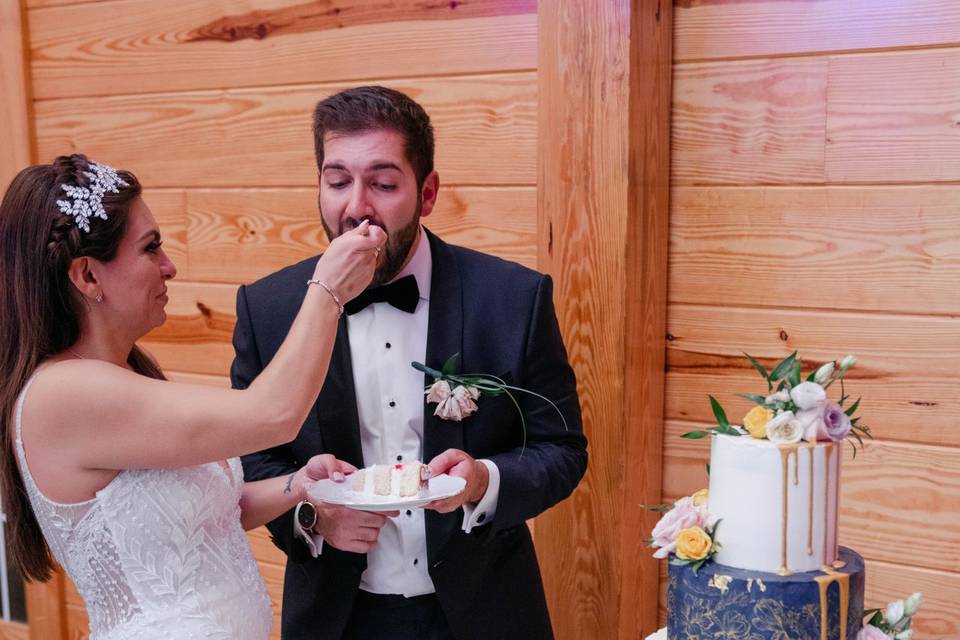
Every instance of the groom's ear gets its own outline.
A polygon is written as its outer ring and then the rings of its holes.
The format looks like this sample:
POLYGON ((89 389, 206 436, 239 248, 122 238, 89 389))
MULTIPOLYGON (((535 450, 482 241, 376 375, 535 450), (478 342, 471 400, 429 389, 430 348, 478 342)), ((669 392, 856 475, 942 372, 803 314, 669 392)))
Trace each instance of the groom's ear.
POLYGON ((437 200, 439 185, 439 177, 437 171, 432 171, 426 178, 421 189, 421 199, 422 203, 421 212, 421 217, 426 217, 432 212, 437 200))

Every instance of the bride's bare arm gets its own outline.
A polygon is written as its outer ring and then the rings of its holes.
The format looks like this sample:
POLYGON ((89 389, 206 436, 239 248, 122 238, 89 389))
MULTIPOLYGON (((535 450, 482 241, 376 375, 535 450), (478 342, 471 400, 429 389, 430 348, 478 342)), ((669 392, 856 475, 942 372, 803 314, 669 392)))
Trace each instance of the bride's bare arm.
MULTIPOLYGON (((210 462, 274 446, 294 439, 325 379, 339 315, 339 308, 327 290, 311 284, 289 334, 271 362, 246 390, 226 390, 150 379, 99 359, 66 361, 55 364, 38 377, 24 407, 24 418, 31 426, 29 447, 79 468, 98 469, 163 468, 210 462)), ((370 282, 376 260, 373 249, 381 245, 385 236, 380 229, 372 226, 366 236, 361 228, 337 238, 318 263, 314 276, 328 283, 344 299, 352 298, 370 282)))
POLYGON ((245 483, 240 501, 241 511, 241 523, 246 531, 268 523, 291 509, 302 500, 306 499, 306 488, 314 481, 325 478, 342 479, 343 476, 356 470, 350 463, 338 460, 328 453, 312 457, 303 467, 293 473, 264 480, 245 483))

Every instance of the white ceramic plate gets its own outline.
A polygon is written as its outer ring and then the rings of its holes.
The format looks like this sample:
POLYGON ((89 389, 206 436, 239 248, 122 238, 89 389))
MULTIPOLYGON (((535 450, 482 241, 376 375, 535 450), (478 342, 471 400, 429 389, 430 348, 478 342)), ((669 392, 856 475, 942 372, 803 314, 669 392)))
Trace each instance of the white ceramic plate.
POLYGON ((374 496, 352 491, 349 476, 345 482, 338 483, 328 479, 316 481, 308 490, 310 497, 315 501, 341 505, 358 510, 371 511, 391 511, 421 507, 432 501, 451 497, 461 492, 465 486, 465 479, 442 474, 430 479, 426 490, 422 495, 404 498, 389 496, 374 496))

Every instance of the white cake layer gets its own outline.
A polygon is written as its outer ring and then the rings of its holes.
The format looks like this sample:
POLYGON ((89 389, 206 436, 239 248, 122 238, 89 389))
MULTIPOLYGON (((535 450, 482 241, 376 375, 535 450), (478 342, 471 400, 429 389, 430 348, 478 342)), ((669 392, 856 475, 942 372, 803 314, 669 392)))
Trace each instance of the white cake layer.
POLYGON ((842 445, 827 442, 778 446, 768 441, 745 436, 713 435, 709 491, 709 513, 719 521, 716 537, 720 547, 714 560, 726 566, 775 573, 812 571, 837 559, 837 524, 840 460, 842 445))
MULTIPOLYGON (((375 465, 362 470, 363 487, 360 493, 373 496, 377 494, 375 488, 375 475, 374 470, 379 467, 384 467, 389 465, 375 465)), ((402 479, 402 469, 398 469, 395 465, 390 465, 390 491, 388 495, 394 497, 401 497, 402 479)))

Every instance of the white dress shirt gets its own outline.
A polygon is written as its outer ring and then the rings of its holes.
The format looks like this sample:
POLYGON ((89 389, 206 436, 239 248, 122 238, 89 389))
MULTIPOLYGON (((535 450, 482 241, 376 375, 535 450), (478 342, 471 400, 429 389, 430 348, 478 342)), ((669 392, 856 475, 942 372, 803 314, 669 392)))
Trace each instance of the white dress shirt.
MULTIPOLYGON (((424 375, 411 366, 411 361, 424 362, 426 352, 432 269, 431 252, 427 235, 421 228, 414 255, 393 280, 412 274, 416 278, 420 296, 416 311, 411 314, 395 308, 387 303, 375 303, 348 317, 347 321, 364 465, 382 464, 423 460, 424 375)), ((360 587, 369 592, 381 594, 400 594, 409 597, 435 592, 428 570, 424 509, 401 510, 399 517, 389 519, 380 532, 377 543, 367 554, 367 567, 361 577, 360 587)), ((469 533, 474 526, 492 521, 496 511, 499 493, 499 471, 493 461, 480 460, 489 470, 488 490, 478 504, 464 504, 463 530, 469 533)), ((313 535, 311 539, 298 530, 316 556, 322 547, 322 537, 313 535)))

